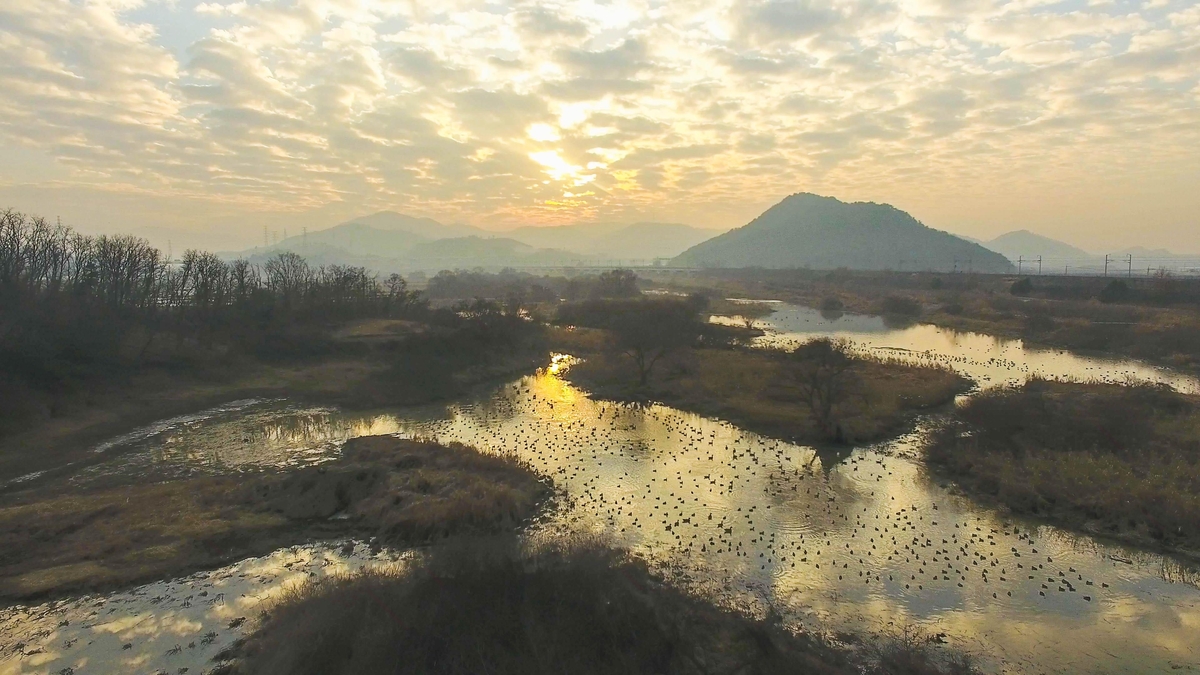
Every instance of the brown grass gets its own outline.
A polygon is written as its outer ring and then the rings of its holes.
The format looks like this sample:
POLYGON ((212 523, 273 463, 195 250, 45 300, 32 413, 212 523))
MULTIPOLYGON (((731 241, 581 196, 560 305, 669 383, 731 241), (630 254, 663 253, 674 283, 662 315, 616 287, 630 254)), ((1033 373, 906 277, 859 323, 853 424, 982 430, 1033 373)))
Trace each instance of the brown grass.
MULTIPOLYGON (((804 402, 789 375, 791 367, 785 352, 739 347, 735 349, 696 349, 679 352, 656 373, 645 391, 630 386, 638 380, 625 356, 608 352, 595 353, 568 371, 565 377, 600 397, 620 400, 637 399, 657 400, 681 409, 725 419, 751 431, 798 442, 821 442, 830 440, 804 402)), ((864 442, 886 438, 907 426, 916 412, 947 403, 969 386, 968 381, 948 370, 914 366, 856 357, 848 376, 848 391, 834 410, 834 418, 846 442, 864 442)))
POLYGON ((1047 518, 1061 524, 1138 543, 1200 551, 1200 397, 1182 395, 1164 387, 1152 385, 1127 386, 1034 380, 1022 387, 997 390, 976 396, 956 413, 956 421, 935 433, 928 442, 928 460, 935 469, 954 478, 968 494, 1024 513, 1047 518))
POLYGON ((0 508, 0 597, 21 598, 113 587, 184 574, 311 539, 350 536, 379 537, 382 542, 414 544, 464 532, 492 532, 515 527, 532 515, 550 492, 531 471, 507 458, 481 454, 468 447, 382 437, 349 440, 339 461, 282 474, 267 473, 191 479, 55 496, 19 495, 0 508), (349 517, 331 520, 336 513, 349 517))
POLYGON ((594 544, 556 545, 522 553, 512 544, 493 542, 448 546, 399 573, 374 572, 307 585, 272 609, 224 671, 261 675, 416 674, 443 675, 634 674, 758 674, 777 673, 901 675, 972 672, 946 669, 927 642, 908 645, 905 654, 890 651, 864 662, 819 640, 784 630, 775 620, 755 620, 682 593, 656 579, 645 564, 594 544))

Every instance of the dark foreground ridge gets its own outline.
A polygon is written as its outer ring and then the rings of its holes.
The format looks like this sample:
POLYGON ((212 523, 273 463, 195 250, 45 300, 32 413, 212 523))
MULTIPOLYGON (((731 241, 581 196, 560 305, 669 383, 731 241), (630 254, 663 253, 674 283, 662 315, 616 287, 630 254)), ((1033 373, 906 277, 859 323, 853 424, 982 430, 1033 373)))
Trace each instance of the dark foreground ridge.
POLYGON ((351 536, 374 537, 379 544, 414 545, 455 534, 508 532, 530 519, 551 491, 532 471, 507 458, 482 454, 470 447, 377 436, 349 440, 339 461, 282 473, 271 472, 194 478, 150 484, 136 484, 55 495, 39 493, 15 496, 0 506, 0 598, 30 598, 74 591, 108 589, 187 574, 307 541, 351 536))
POLYGON ((773 619, 756 620, 683 593, 656 579, 644 563, 596 544, 554 545, 521 554, 512 542, 487 540, 449 544, 401 572, 373 572, 306 585, 267 613, 254 635, 225 655, 229 660, 216 672, 259 675, 418 674, 426 675, 663 674, 803 673, 816 675, 974 673, 967 660, 937 650, 927 641, 888 642, 885 646, 856 653, 807 635, 793 634, 773 619))

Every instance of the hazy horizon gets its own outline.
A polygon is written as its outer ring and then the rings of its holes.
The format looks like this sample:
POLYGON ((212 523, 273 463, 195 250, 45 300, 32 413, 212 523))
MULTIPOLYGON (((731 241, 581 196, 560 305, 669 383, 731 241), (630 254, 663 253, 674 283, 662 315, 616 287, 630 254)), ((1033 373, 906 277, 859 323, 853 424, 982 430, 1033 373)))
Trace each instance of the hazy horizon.
POLYGON ((1141 246, 1196 254, 1200 192, 1200 8, 1189 2, 999 2, 771 0, 748 2, 446 3, 437 12, 398 0, 158 1, 128 0, 9 0, 0 11, 1 134, 7 159, 0 167, 0 206, 62 220, 83 232, 134 232, 160 242, 226 251, 261 244, 263 227, 298 235, 385 209, 498 231, 526 225, 656 221, 720 230, 742 226, 786 196, 801 191, 894 205, 934 228, 984 240, 1021 228, 1095 252, 1141 246))

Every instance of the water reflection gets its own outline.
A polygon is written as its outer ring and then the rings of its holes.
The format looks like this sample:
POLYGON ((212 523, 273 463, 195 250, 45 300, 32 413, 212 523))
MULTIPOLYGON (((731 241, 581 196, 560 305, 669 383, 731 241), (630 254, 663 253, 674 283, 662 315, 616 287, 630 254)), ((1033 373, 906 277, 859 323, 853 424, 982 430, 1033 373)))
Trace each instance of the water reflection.
MULTIPOLYGON (((167 480, 193 475, 294 467, 316 464, 338 458, 342 444, 348 439, 367 435, 394 434, 401 429, 396 417, 387 413, 347 416, 332 408, 296 405, 280 399, 236 406, 223 406, 192 415, 145 427, 106 444, 105 450, 113 459, 77 471, 69 480, 76 486, 105 484, 133 480, 167 480)), ((408 412, 415 420, 423 414, 438 415, 439 409, 433 408, 427 413, 417 410, 408 412)))
POLYGON ((0 610, 0 675, 35 673, 82 675, 86 673, 206 673, 212 668, 213 657, 228 648, 248 630, 267 603, 303 581, 332 574, 344 574, 366 567, 388 568, 403 564, 405 554, 384 551, 372 553, 365 545, 350 543, 290 547, 260 558, 251 558, 227 567, 174 580, 150 584, 125 592, 32 606, 18 606, 0 610))
MULTIPOLYGON (((1026 347, 1023 341, 975 333, 959 332, 927 324, 918 324, 891 329, 881 317, 846 314, 834 319, 827 318, 817 310, 780 303, 778 311, 758 323, 770 332, 758 340, 759 344, 785 347, 819 336, 827 336, 847 340, 856 349, 879 356, 917 363, 937 364, 949 367, 976 381, 983 387, 1020 383, 1030 376, 1092 380, 1121 383, 1133 380, 1167 383, 1184 392, 1200 392, 1200 382, 1194 377, 1128 359, 1081 356, 1067 351, 1026 347)), ((714 317, 714 321, 725 322, 721 317, 714 317)))
MULTIPOLYGON (((916 623, 947 634, 951 643, 983 655, 999 670, 1046 672, 1163 672, 1200 665, 1200 572, 1171 559, 1004 516, 979 507, 929 478, 916 458, 921 431, 835 457, 740 430, 731 425, 660 406, 638 407, 593 401, 549 371, 452 407, 363 415, 265 401, 135 440, 136 448, 113 448, 112 472, 168 466, 210 472, 333 458, 344 439, 377 432, 469 443, 485 451, 515 453, 566 491, 566 504, 537 532, 584 531, 604 533, 662 565, 684 583, 740 600, 757 597, 771 601, 794 622, 817 628, 854 631, 916 623)), ((771 318, 780 331, 769 340, 798 340, 823 330, 854 340, 862 349, 943 363, 990 385, 1023 380, 1031 372, 1113 379, 1143 377, 1194 387, 1188 379, 1139 364, 1023 349, 1019 343, 916 326, 894 332, 844 331, 786 322, 803 312, 790 309, 771 318)), ((78 657, 60 647, 65 635, 34 616, 55 616, 58 605, 44 605, 0 614, 1 637, 45 650, 38 660, 11 652, 0 656, 0 673, 57 672, 78 657)), ((184 597, 197 594, 199 576, 157 586, 175 605, 138 604, 135 616, 151 625, 170 626, 184 597)), ((92 637, 95 663, 120 663, 119 642, 92 637)), ((251 598, 277 588, 278 575, 260 583, 247 571, 237 592, 251 598)), ((161 663, 178 638, 150 641, 145 663, 161 663)), ((191 634, 211 624, 186 613, 191 634)), ((82 613, 102 597, 66 605, 82 613)))

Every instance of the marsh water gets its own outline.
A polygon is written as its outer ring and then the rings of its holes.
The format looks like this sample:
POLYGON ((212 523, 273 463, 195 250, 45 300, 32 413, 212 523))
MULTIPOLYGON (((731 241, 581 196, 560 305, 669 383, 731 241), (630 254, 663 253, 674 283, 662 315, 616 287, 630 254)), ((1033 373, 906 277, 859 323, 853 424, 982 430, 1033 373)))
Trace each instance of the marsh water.
MULTIPOLYGON (((558 357, 546 370, 453 405, 357 414, 275 400, 244 401, 148 427, 95 448, 112 458, 71 478, 81 484, 127 473, 164 478, 196 472, 267 470, 334 459, 346 438, 384 433, 466 442, 485 451, 515 453, 554 481, 567 497, 555 512, 534 527, 535 533, 588 532, 601 534, 654 561, 680 583, 731 601, 769 603, 796 625, 815 630, 873 635, 916 626, 978 656, 994 670, 1013 672, 1174 672, 1200 669, 1200 571, 1169 558, 1006 516, 973 503, 926 474, 920 460, 921 428, 891 441, 834 454, 765 438, 724 423, 661 406, 636 407, 592 400, 559 376, 570 360, 558 357)), ((295 547, 226 568, 113 594, 0 611, 0 673, 205 672, 214 655, 238 637, 265 603, 293 582, 362 566, 395 564, 399 553, 335 544, 295 547)), ((783 304, 767 322, 769 344, 829 334, 849 340, 858 350, 950 366, 987 387, 1039 375, 1119 381, 1149 379, 1195 392, 1196 380, 1134 362, 1031 349, 1017 342, 923 326, 890 327, 874 317, 828 316, 783 304)))

